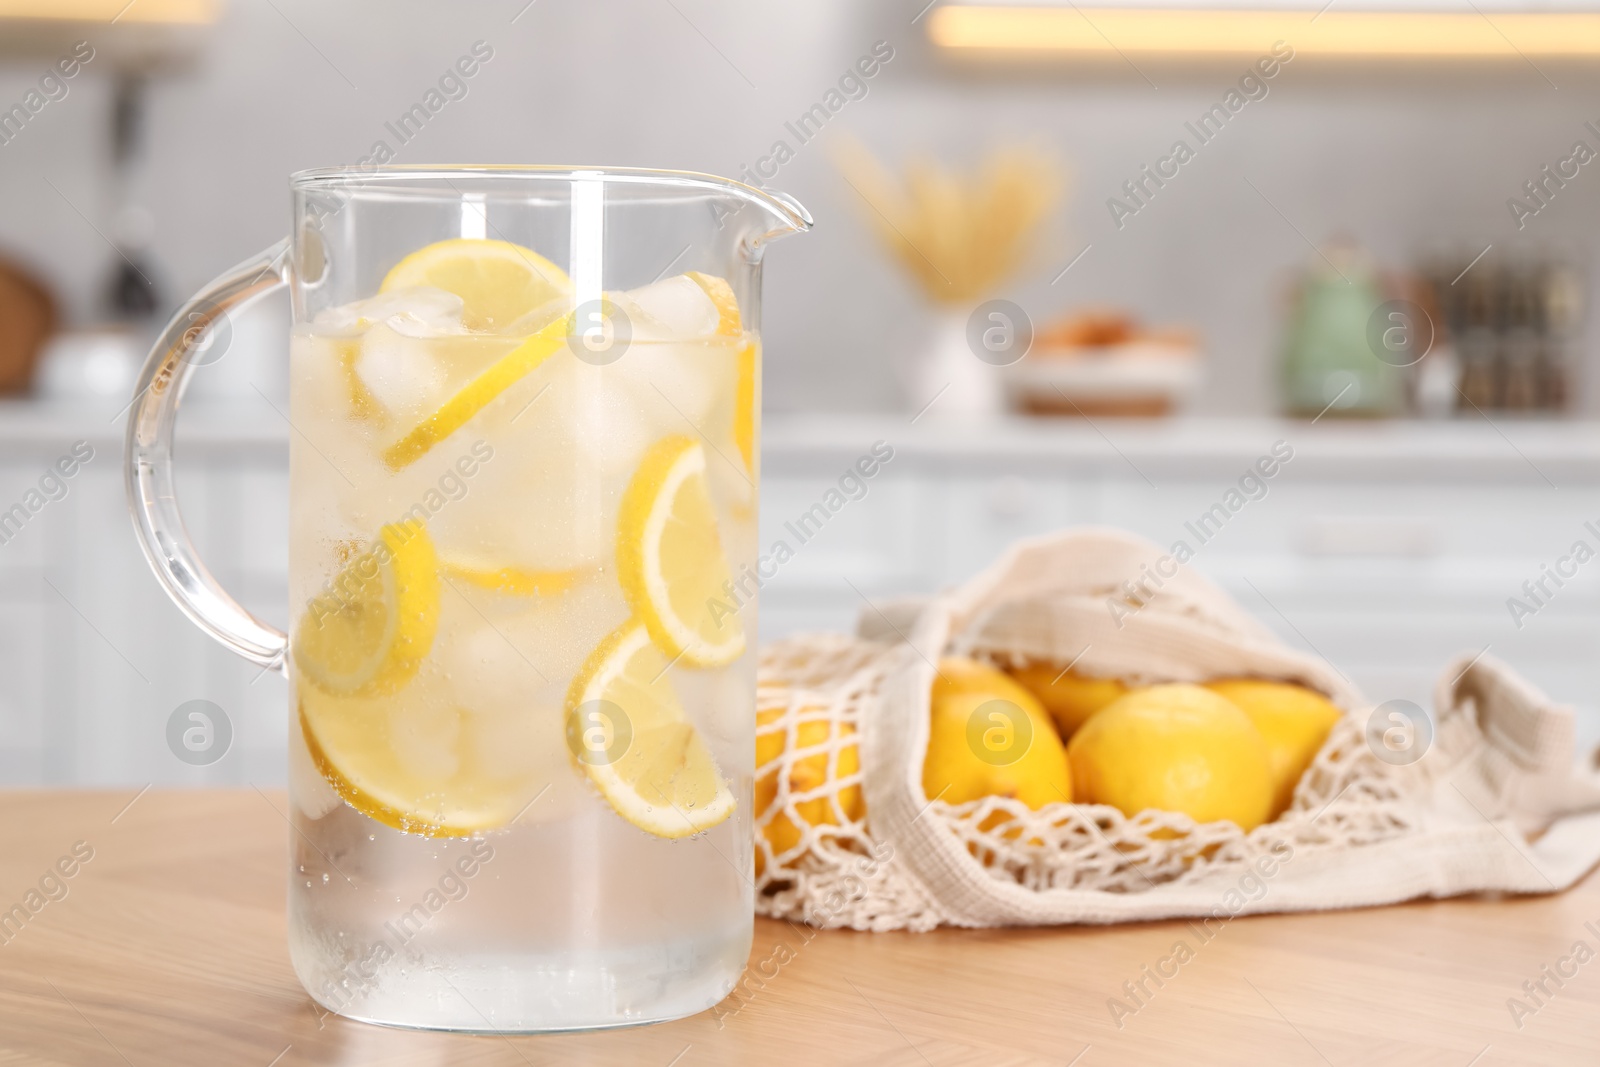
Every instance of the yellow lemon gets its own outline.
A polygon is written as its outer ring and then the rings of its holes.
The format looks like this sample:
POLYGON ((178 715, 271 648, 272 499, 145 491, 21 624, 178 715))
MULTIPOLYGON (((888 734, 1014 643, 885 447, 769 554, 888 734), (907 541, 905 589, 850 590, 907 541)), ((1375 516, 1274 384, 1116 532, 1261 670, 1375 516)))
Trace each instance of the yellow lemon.
POLYGON ((1245 713, 1229 701, 1199 686, 1173 683, 1132 691, 1093 716, 1070 740, 1068 751, 1078 801, 1114 806, 1130 818, 1147 809, 1181 812, 1201 823, 1228 820, 1248 831, 1269 819, 1272 800, 1270 761, 1266 742, 1245 713))
POLYGON ((335 340, 334 345, 342 367, 346 385, 351 415, 358 419, 371 419, 381 415, 382 407, 355 371, 355 363, 361 352, 360 338, 335 340))
POLYGON ((404 832, 429 836, 464 836, 506 826, 550 784, 537 760, 506 760, 494 757, 508 733, 526 743, 529 730, 521 723, 507 725, 496 716, 479 715, 455 705, 441 688, 424 686, 420 681, 402 694, 359 697, 330 695, 303 681, 299 687, 299 723, 311 761, 340 798, 371 819, 404 832))
POLYGON ((637 827, 662 838, 682 838, 715 826, 731 816, 736 802, 701 735, 690 723, 668 677, 670 664, 642 625, 631 620, 602 641, 574 677, 565 700, 568 747, 577 766, 594 783, 613 810, 637 827))
POLYGON ((487 562, 457 557, 441 561, 441 573, 448 579, 461 581, 480 589, 517 596, 552 596, 569 590, 584 578, 597 572, 589 569, 537 570, 519 567, 498 566, 487 562))
POLYGON ((384 461, 393 470, 400 470, 414 462, 459 429, 513 385, 534 371, 567 343, 568 315, 551 322, 493 363, 402 438, 384 451, 384 461))
POLYGON ((1072 799, 1071 775, 1063 745, 1043 708, 1031 694, 999 670, 970 659, 951 657, 942 660, 932 689, 930 731, 922 778, 925 795, 956 804, 992 795, 1015 798, 1033 809, 1072 799))
POLYGON ((516 382, 526 376, 567 343, 568 316, 559 310, 572 291, 570 279, 553 263, 529 249, 505 241, 462 238, 435 242, 407 256, 385 276, 380 293, 425 285, 458 295, 463 301, 463 325, 472 330, 491 331, 527 326, 526 315, 550 306, 552 320, 482 372, 435 412, 384 452, 385 461, 394 471, 406 467, 453 433, 516 382))
POLYGON ((760 406, 759 387, 760 353, 758 342, 751 340, 741 346, 737 354, 737 372, 733 418, 733 433, 736 444, 748 472, 755 474, 755 443, 759 422, 760 406))
POLYGON ((416 287, 431 287, 452 293, 463 299, 463 325, 472 330, 487 331, 503 330, 530 312, 571 293, 571 281, 559 267, 530 249, 501 240, 461 238, 438 241, 406 256, 384 278, 379 292, 416 287))
POLYGON ((738 336, 742 331, 742 319, 737 300, 728 282, 722 278, 691 271, 685 275, 706 292, 718 312, 719 319, 715 334, 721 336, 738 336))
POLYGON ((1344 713, 1320 693, 1300 685, 1256 679, 1228 679, 1206 683, 1205 688, 1220 695, 1236 705, 1248 716, 1267 742, 1274 793, 1273 818, 1288 808, 1299 780, 1344 713))
POLYGON ((1088 677, 1069 670, 1064 672, 1048 663, 1032 663, 1009 672, 1014 679, 1036 697, 1053 718, 1062 736, 1068 737, 1082 726, 1090 717, 1128 692, 1128 687, 1118 679, 1088 677))
MULTIPOLYGON (((336 547, 345 567, 311 603, 295 632, 294 651, 300 726, 311 762, 345 802, 374 820, 411 834, 461 836, 505 825, 549 783, 539 781, 532 762, 485 761, 485 753, 505 749, 504 724, 461 708, 418 673, 433 647, 439 611, 439 567, 436 551, 423 523, 410 521, 383 527, 370 549, 344 543, 336 547)), ((523 738, 521 718, 508 729, 511 736, 523 738)))
MULTIPOLYGON (((802 708, 794 731, 796 751, 829 745, 836 737, 840 743, 831 773, 828 748, 793 761, 785 777, 789 796, 804 795, 859 773, 860 763, 854 727, 820 717, 821 708, 802 708)), ((756 757, 757 776, 754 787, 754 808, 758 815, 770 807, 779 794, 780 769, 775 763, 788 748, 787 730, 774 727, 786 709, 774 707, 757 711, 756 757)), ((852 784, 838 790, 831 800, 826 794, 793 803, 800 822, 807 826, 838 825, 840 812, 851 823, 864 817, 865 811, 860 784, 852 784)), ((774 854, 780 855, 798 845, 803 830, 783 809, 777 810, 762 831, 774 854)), ((757 875, 764 870, 764 855, 756 850, 757 875)))
POLYGON ((384 526, 372 547, 349 560, 344 567, 309 604, 294 632, 293 655, 296 670, 325 692, 338 695, 361 696, 396 692, 411 681, 432 647, 438 621, 440 592, 436 551, 423 523, 415 520, 384 526))
MULTIPOLYGON (((733 414, 733 436, 747 471, 754 473, 755 438, 759 420, 759 343, 752 339, 740 346, 737 352, 735 403, 733 414)), ((688 272, 686 276, 703 289, 718 311, 719 319, 715 333, 720 336, 738 336, 743 330, 742 318, 735 295, 726 280, 698 272, 688 272)))
POLYGON ((669 436, 652 445, 629 482, 621 503, 617 547, 618 576, 628 602, 660 649, 671 659, 702 667, 722 666, 738 658, 745 649, 744 631, 736 613, 716 610, 724 601, 730 570, 722 549, 707 482, 705 452, 699 443, 685 436, 669 436))

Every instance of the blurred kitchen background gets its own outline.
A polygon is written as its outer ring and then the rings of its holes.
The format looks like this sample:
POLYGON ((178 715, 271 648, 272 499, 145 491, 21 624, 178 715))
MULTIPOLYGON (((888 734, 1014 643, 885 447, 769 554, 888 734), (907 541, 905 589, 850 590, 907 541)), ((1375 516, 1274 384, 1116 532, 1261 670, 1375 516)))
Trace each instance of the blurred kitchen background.
MULTIPOLYGON (((1077 5, 820 1, 780 5, 701 0, 482 0, 448 5, 410 0, 0 0, 0 387, 0 512, 23 501, 28 520, 0 538, 0 783, 277 782, 284 772, 285 686, 209 644, 162 595, 135 547, 121 487, 122 413, 149 337, 191 291, 284 234, 289 172, 357 162, 385 141, 397 162, 593 163, 754 175, 809 207, 816 231, 773 248, 766 264, 763 543, 771 542, 877 440, 896 456, 763 591, 761 635, 850 626, 860 610, 970 577, 1016 538, 1080 522, 1112 525, 1197 548, 1194 561, 1288 641, 1327 657, 1373 698, 1429 701, 1433 680, 1455 653, 1501 655, 1564 701, 1586 705, 1600 680, 1600 566, 1569 562, 1575 541, 1600 547, 1600 386, 1594 317, 1600 189, 1600 4, 1369 3, 1364 11, 1275 3, 1239 19, 1234 2, 1077 5), (228 754, 206 767, 178 762, 165 741, 172 709, 194 698, 215 702, 233 725, 228 754), (1294 456, 1202 546, 1186 530, 1281 441, 1294 456), (491 58, 403 145, 389 127, 481 41, 491 58), (49 475, 83 441, 71 477, 49 475)), ((269 299, 232 318, 224 354, 201 370, 184 412, 178 463, 190 529, 222 582, 265 620, 286 625, 285 302, 269 299)))

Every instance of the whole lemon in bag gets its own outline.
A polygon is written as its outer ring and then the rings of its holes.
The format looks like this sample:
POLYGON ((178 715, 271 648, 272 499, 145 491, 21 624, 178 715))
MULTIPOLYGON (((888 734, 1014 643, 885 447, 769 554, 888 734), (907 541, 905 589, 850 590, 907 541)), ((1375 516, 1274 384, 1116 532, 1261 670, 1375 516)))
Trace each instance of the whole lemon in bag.
POLYGON ((1204 687, 1235 704, 1250 718, 1267 743, 1274 791, 1273 819, 1290 806, 1297 783, 1343 714, 1341 710, 1320 693, 1300 685, 1256 679, 1230 679, 1207 682, 1204 687))
POLYGON ((971 659, 952 657, 941 660, 932 689, 929 743, 923 769, 923 786, 927 796, 956 804, 990 795, 1011 797, 1036 810, 1049 803, 1069 801, 1072 797, 1071 778, 1064 748, 1046 712, 1033 695, 1001 671, 971 659))
POLYGON ((1080 674, 1070 669, 1063 671, 1049 663, 1032 663, 1009 672, 1016 681, 1034 695, 1053 718, 1062 736, 1068 737, 1082 726, 1090 717, 1128 692, 1128 685, 1117 679, 1092 677, 1080 674))
POLYGON ((1181 812, 1199 822, 1232 821, 1247 832, 1269 819, 1274 790, 1268 744, 1242 709, 1203 687, 1186 684, 1169 684, 1132 691, 1096 714, 1071 739, 1068 750, 1077 801, 1111 805, 1131 817, 1147 809, 1181 812))
MULTIPOLYGON (((841 818, 854 823, 866 814, 860 784, 835 787, 835 782, 855 776, 861 768, 854 727, 847 722, 833 721, 820 715, 821 708, 802 707, 793 731, 795 751, 821 749, 792 761, 786 771, 777 761, 790 747, 789 731, 768 729, 782 719, 784 707, 767 707, 757 712, 756 773, 753 809, 758 820, 778 796, 781 776, 791 797, 818 793, 810 798, 792 802, 797 822, 784 807, 774 811, 761 831, 775 856, 780 856, 800 843, 805 827, 840 824, 841 818)), ((755 850, 756 874, 761 875, 765 868, 764 851, 755 850)))

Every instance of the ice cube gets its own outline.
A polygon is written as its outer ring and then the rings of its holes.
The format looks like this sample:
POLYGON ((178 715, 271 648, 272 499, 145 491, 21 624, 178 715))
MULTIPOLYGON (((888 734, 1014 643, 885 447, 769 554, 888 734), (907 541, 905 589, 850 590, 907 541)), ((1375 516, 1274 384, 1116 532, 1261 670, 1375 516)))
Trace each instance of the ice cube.
POLYGON ((571 451, 579 452, 603 481, 631 475, 655 437, 633 391, 639 385, 630 374, 635 365, 595 367, 575 358, 563 358, 557 368, 563 389, 563 400, 555 410, 545 410, 541 428, 556 436, 571 451))
POLYGON ((563 592, 539 596, 491 592, 448 576, 441 606, 439 631, 434 648, 436 679, 448 701, 481 714, 524 713, 535 705, 561 706, 572 677, 600 641, 630 616, 614 577, 596 572, 563 592))
POLYGON ((369 329, 361 341, 361 348, 354 365, 356 375, 371 397, 379 403, 388 415, 418 418, 435 410, 443 402, 448 373, 426 336, 416 336, 422 329, 419 322, 408 315, 394 315, 369 329))
POLYGON ((461 582, 453 582, 444 590, 441 611, 442 630, 435 643, 434 656, 440 680, 451 703, 487 716, 515 712, 525 707, 531 696, 547 683, 548 665, 539 662, 545 658, 539 646, 519 643, 503 624, 492 623, 471 604, 463 601, 463 597, 479 600, 483 593, 461 582))
POLYGON ((467 496, 440 510, 433 524, 441 554, 456 552, 507 567, 544 571, 596 566, 612 557, 620 490, 656 437, 635 386, 617 364, 599 368, 580 361, 563 348, 507 396, 507 403, 478 427, 495 452, 473 476, 467 496))
POLYGON ((614 575, 600 574, 560 595, 525 601, 525 610, 499 625, 507 637, 521 648, 538 650, 537 662, 544 676, 557 685, 557 696, 564 696, 567 685, 597 645, 628 618, 630 613, 614 575))
POLYGON ((633 349, 616 365, 632 378, 638 404, 653 415, 651 420, 668 432, 694 435, 707 429, 707 422, 720 397, 729 393, 733 385, 733 350, 729 345, 705 343, 693 344, 645 343, 633 349))
POLYGON ((633 340, 645 342, 690 340, 715 335, 720 319, 720 313, 710 297, 702 287, 686 275, 679 275, 615 296, 617 303, 628 316, 633 340))
MULTIPOLYGON (((707 454, 707 475, 713 500, 719 505, 719 521, 723 526, 723 537, 728 540, 737 535, 729 527, 742 527, 754 520, 756 491, 754 478, 746 468, 736 445, 730 441, 717 445, 716 454, 707 454)), ((749 532, 753 543, 754 530, 749 532)))
POLYGON ((378 323, 402 316, 437 333, 458 333, 464 331, 461 322, 464 304, 461 297, 443 290, 429 287, 411 287, 392 291, 324 310, 315 316, 312 324, 318 333, 346 334, 359 333, 378 323))
POLYGON ((472 757, 479 774, 492 781, 523 784, 516 825, 546 823, 570 818, 591 789, 573 763, 565 740, 565 717, 559 695, 550 700, 525 698, 516 713, 468 714, 472 757))
POLYGON ((564 296, 548 302, 520 317, 507 326, 497 332, 505 336, 522 338, 533 335, 572 309, 571 297, 564 296))
POLYGON ((593 579, 561 595, 537 598, 491 593, 457 581, 445 594, 433 656, 440 699, 457 708, 463 719, 463 756, 471 760, 477 774, 494 781, 527 783, 527 799, 541 797, 518 822, 535 823, 566 817, 587 791, 582 777, 572 766, 565 742, 563 701, 573 673, 602 637, 628 616, 616 587, 593 579))
POLYGON ((296 722, 290 727, 289 748, 289 778, 291 798, 296 808, 308 819, 316 821, 341 806, 341 799, 315 765, 305 743, 301 726, 296 722))
POLYGON ((389 714, 389 747, 400 770, 413 777, 428 782, 446 782, 458 773, 460 762, 458 748, 461 726, 460 713, 454 708, 429 700, 426 693, 414 686, 400 698, 391 702, 389 714))

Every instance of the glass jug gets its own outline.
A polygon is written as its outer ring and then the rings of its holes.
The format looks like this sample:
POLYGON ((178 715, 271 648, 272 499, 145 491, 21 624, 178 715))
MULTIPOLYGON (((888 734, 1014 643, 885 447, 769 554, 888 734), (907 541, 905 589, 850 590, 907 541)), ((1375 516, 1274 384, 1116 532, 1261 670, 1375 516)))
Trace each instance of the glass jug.
POLYGON ((181 309, 149 355, 130 416, 125 469, 136 532, 155 574, 189 619, 244 658, 288 676, 291 820, 288 940, 295 972, 318 1004, 351 1018, 410 1027, 493 1032, 588 1029, 678 1018, 716 1005, 741 976, 753 935, 751 794, 754 750, 756 497, 760 400, 759 289, 764 244, 812 223, 797 202, 724 179, 688 173, 533 167, 394 167, 301 172, 291 179, 293 236, 218 279, 181 309), (186 381, 205 362, 229 308, 282 285, 291 290, 289 634, 254 619, 221 588, 194 553, 174 498, 171 435, 186 381))

